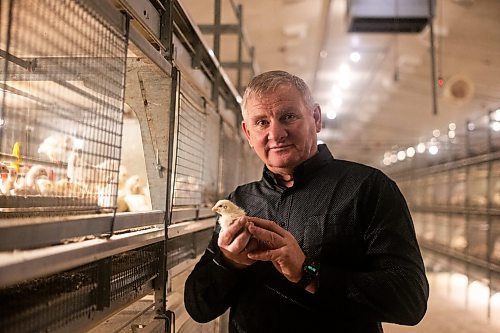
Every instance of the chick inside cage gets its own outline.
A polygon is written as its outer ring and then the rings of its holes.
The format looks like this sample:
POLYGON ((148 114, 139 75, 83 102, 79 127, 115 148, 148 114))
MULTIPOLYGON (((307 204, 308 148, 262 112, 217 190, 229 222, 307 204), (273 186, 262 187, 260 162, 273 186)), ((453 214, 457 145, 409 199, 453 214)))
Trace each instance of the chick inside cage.
POLYGON ((0 210, 2 216, 17 216, 24 213, 68 213, 113 210, 116 206, 120 175, 123 116, 124 86, 127 48, 127 39, 124 33, 104 22, 81 1, 66 1, 44 0, 40 1, 13 0, 1 2, 0 51, 0 162, 1 181, 0 210))

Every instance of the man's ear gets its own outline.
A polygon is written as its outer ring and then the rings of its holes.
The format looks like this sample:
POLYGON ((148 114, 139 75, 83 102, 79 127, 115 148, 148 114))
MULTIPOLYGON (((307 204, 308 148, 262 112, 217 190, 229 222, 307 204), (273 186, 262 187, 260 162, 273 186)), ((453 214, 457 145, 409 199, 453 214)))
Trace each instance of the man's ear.
POLYGON ((249 144, 252 149, 253 147, 253 146, 250 139, 250 133, 244 120, 243 120, 241 124, 241 127, 249 144))
POLYGON ((317 134, 318 133, 321 131, 322 125, 321 109, 319 105, 320 104, 315 104, 315 106, 313 110, 313 117, 315 120, 315 124, 317 134))

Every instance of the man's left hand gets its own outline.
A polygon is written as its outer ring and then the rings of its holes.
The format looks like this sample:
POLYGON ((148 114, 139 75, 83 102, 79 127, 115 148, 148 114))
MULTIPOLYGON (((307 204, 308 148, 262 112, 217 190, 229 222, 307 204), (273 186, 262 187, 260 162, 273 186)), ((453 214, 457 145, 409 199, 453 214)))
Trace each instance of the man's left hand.
POLYGON ((248 253, 248 258, 255 260, 270 261, 274 264, 275 268, 281 273, 290 281, 296 283, 302 278, 302 265, 305 259, 305 255, 293 235, 272 221, 253 217, 247 217, 248 221, 248 230, 254 239, 258 241, 259 245, 257 249, 253 250, 248 253))

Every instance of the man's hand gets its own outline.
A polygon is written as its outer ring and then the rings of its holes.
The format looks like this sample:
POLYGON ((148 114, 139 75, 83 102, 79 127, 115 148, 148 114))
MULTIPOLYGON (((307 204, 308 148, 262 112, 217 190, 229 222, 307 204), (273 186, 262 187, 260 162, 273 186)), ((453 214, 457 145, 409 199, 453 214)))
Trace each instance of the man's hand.
POLYGON ((247 228, 247 217, 244 216, 237 219, 227 227, 221 229, 218 239, 218 245, 227 262, 231 265, 237 268, 245 268, 256 261, 247 256, 251 235, 247 228))
POLYGON ((247 217, 248 223, 248 230, 252 237, 252 241, 257 241, 256 249, 252 249, 248 254, 248 258, 255 260, 271 261, 277 270, 283 274, 289 281, 296 283, 302 278, 302 265, 305 259, 305 255, 296 240, 291 233, 281 227, 272 221, 262 219, 253 217, 247 217))

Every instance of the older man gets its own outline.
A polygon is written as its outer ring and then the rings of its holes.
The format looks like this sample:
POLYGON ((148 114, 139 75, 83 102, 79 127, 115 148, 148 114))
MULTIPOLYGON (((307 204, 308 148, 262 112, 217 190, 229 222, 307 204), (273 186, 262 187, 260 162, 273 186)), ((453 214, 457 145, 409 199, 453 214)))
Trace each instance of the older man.
POLYGON ((210 321, 230 309, 229 332, 336 332, 361 333, 382 332, 382 321, 415 326, 427 312, 428 284, 411 217, 404 198, 394 182, 377 169, 352 162, 335 159, 325 145, 317 145, 317 134, 321 129, 321 111, 319 105, 314 103, 309 89, 302 79, 283 71, 271 71, 259 75, 250 82, 244 94, 242 128, 250 145, 265 165, 262 180, 237 187, 228 198, 246 211, 247 216, 241 217, 222 231, 216 227, 211 243, 186 281, 185 290, 185 306, 192 318, 200 322, 210 321))

